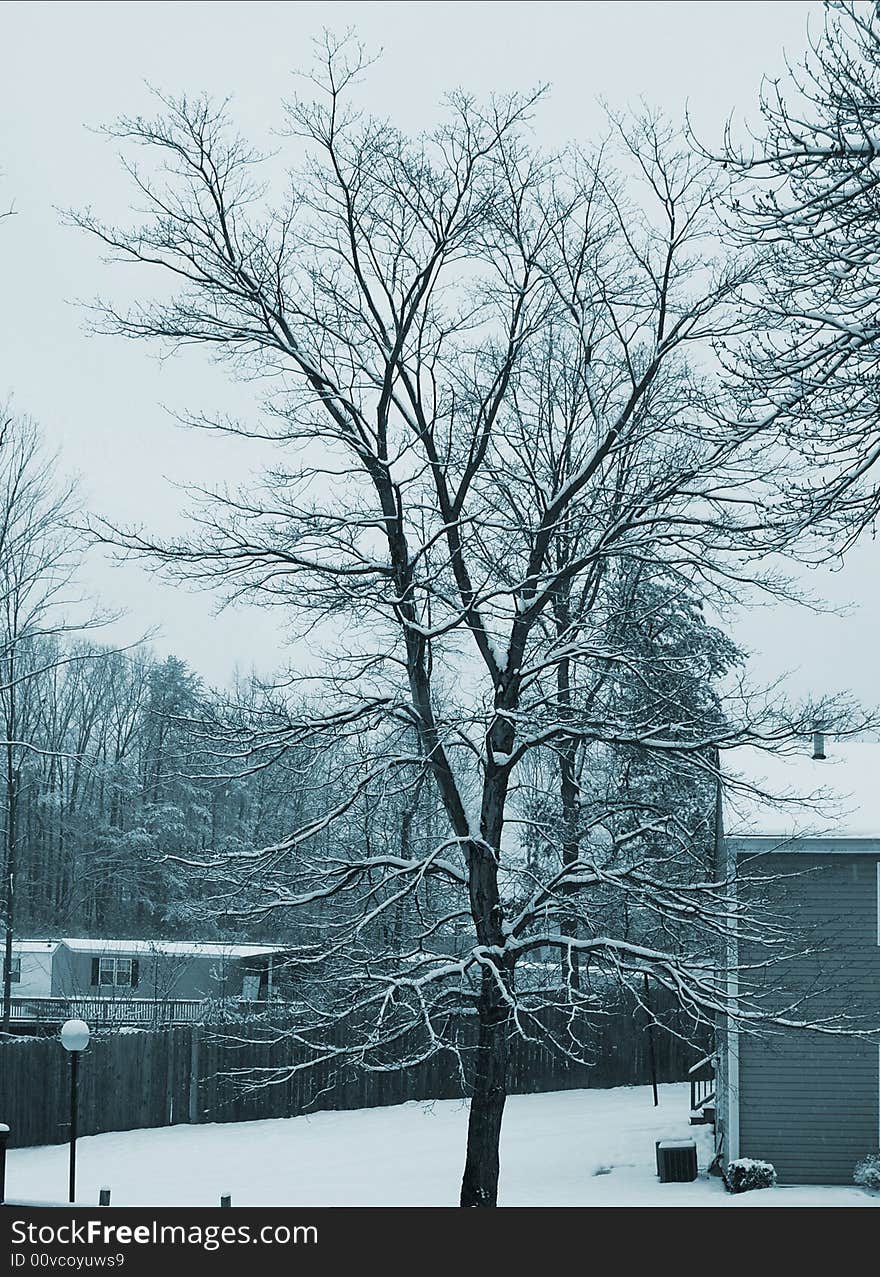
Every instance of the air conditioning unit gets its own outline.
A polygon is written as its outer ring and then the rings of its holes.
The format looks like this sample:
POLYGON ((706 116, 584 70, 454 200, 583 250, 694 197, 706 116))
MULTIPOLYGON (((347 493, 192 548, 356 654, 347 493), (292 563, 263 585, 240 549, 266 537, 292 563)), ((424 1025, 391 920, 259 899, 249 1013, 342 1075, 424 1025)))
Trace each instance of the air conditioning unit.
POLYGON ((690 1182, 696 1180, 698 1172, 696 1142, 690 1138, 686 1140, 664 1140, 656 1141, 656 1151, 657 1173, 661 1183, 676 1182, 690 1182))

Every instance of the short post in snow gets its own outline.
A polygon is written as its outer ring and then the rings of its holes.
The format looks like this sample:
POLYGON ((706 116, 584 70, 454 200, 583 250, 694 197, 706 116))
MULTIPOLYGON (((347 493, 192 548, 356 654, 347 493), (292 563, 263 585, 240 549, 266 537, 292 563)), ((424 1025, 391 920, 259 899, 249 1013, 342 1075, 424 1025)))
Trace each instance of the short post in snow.
POLYGON ((649 978, 647 972, 644 972, 644 1003, 648 1016, 648 1036, 650 1068, 654 1107, 658 1106, 657 1076, 654 1031, 654 1022, 649 999, 649 978))
POLYGON ((5 1185, 6 1151, 7 1143, 10 1133, 10 1129, 8 1125, 0 1123, 0 1206, 5 1202, 5 1185))
POLYGON ((220 1208, 231 1208, 231 1194, 225 1194, 220 1196, 220 1208))
POLYGON ((80 1053, 87 1047, 90 1037, 89 1026, 81 1019, 69 1019, 62 1027, 60 1035, 63 1047, 69 1053, 71 1061, 69 1190, 69 1203, 75 1202, 76 1161, 76 1149, 78 1110, 78 1066, 80 1053))
POLYGON ((99 1206, 105 1207, 110 1206, 111 1200, 111 1189, 108 1187, 102 1187, 99 1191, 99 1206))

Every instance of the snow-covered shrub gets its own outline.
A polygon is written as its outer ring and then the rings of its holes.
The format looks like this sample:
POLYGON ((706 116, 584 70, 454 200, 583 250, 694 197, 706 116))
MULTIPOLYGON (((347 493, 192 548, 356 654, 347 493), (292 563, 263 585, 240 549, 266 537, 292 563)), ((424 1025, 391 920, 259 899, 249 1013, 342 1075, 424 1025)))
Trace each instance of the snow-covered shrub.
POLYGON ((776 1183, 777 1175, 774 1167, 770 1162, 746 1158, 741 1158, 728 1163, 723 1176, 725 1186, 729 1192, 736 1193, 771 1187, 776 1183))
POLYGON ((855 1184, 876 1191, 880 1191, 880 1152, 869 1154, 857 1162, 854 1171, 853 1179, 855 1184))

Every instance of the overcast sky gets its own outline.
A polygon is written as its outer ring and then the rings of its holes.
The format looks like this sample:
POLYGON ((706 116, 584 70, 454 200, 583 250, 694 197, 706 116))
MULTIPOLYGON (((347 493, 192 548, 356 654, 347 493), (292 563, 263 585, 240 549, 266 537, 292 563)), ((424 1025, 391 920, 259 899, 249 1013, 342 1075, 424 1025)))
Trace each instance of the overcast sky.
MULTIPOLYGON (((232 111, 243 133, 266 143, 282 100, 293 93, 292 71, 309 65, 312 39, 326 26, 339 33, 352 26, 368 48, 383 51, 363 90, 363 102, 411 130, 431 123, 443 91, 460 86, 480 92, 550 84, 551 94, 536 120, 537 137, 551 145, 597 136, 603 127, 599 98, 619 107, 640 96, 676 118, 686 106, 706 140, 717 138, 729 113, 753 118, 761 77, 784 73, 784 52, 796 61, 804 46, 807 21, 821 22, 819 3, 615 3, 0 3, 0 40, 5 54, 0 96, 0 206, 13 202, 17 215, 0 226, 4 306, 0 312, 0 400, 9 390, 18 410, 37 418, 67 471, 79 473, 88 507, 107 516, 167 531, 179 524, 183 498, 177 484, 237 479, 256 463, 247 446, 182 431, 165 410, 241 410, 251 393, 197 353, 162 362, 152 347, 87 334, 81 300, 99 294, 125 300, 131 272, 103 265, 95 242, 62 224, 57 206, 90 207, 103 217, 124 217, 131 193, 111 144, 92 130, 117 116, 151 111, 148 83, 166 91, 233 96, 232 111)), ((754 611, 736 621, 735 635, 755 652, 755 672, 763 678, 791 669, 793 689, 802 693, 850 687, 870 703, 880 700, 876 660, 880 550, 867 539, 838 574, 817 573, 810 584, 834 602, 858 605, 845 619, 783 609, 754 611)), ((87 586, 128 614, 113 635, 129 639, 153 624, 161 630, 155 648, 184 657, 212 683, 226 683, 234 667, 272 669, 286 658, 279 616, 240 607, 215 617, 216 598, 163 585, 136 565, 113 565, 95 554, 87 567, 87 586)))

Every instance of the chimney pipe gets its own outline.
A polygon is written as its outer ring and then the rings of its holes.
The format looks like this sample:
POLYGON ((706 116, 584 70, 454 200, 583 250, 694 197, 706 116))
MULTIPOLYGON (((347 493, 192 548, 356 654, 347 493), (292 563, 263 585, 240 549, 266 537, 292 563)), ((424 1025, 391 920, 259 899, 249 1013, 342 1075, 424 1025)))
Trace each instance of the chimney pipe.
POLYGON ((813 749, 812 758, 815 760, 826 760, 825 745, 825 736, 823 731, 817 729, 813 731, 813 749))

